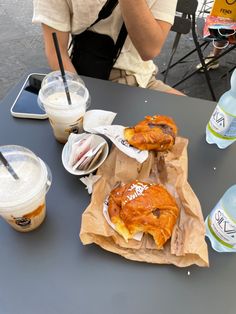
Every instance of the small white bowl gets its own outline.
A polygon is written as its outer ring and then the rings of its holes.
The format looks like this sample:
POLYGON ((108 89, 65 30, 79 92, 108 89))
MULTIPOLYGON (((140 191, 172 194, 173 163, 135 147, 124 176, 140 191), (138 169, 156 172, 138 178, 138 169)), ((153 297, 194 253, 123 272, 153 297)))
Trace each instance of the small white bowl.
POLYGON ((62 152, 62 163, 65 169, 70 173, 74 175, 83 176, 93 172, 94 171, 104 162, 107 157, 109 152, 109 148, 108 144, 104 138, 98 135, 94 134, 93 133, 94 138, 93 143, 97 145, 101 143, 105 143, 102 153, 101 157, 99 159, 98 163, 97 163, 90 169, 86 171, 79 170, 75 170, 67 164, 67 160, 66 156, 68 155, 68 147, 69 149, 68 141, 64 146, 62 152))

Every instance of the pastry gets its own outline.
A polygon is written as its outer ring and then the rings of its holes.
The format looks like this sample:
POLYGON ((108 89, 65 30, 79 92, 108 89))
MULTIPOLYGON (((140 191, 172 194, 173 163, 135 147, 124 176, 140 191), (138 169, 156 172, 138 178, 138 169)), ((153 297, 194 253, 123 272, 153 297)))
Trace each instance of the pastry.
POLYGON ((171 236, 179 214, 179 209, 174 198, 170 194, 161 184, 152 184, 136 180, 125 185, 118 187, 111 191, 109 196, 108 209, 111 221, 115 226, 117 232, 127 241, 133 237, 138 232, 150 233, 153 237, 158 249, 161 249, 166 242, 171 236))
POLYGON ((125 128, 124 132, 124 136, 128 143, 133 146, 141 150, 146 150, 165 151, 170 149, 173 147, 177 133, 177 127, 175 123, 172 118, 166 116, 158 115, 152 116, 146 116, 144 120, 140 121, 138 124, 133 127, 125 128))

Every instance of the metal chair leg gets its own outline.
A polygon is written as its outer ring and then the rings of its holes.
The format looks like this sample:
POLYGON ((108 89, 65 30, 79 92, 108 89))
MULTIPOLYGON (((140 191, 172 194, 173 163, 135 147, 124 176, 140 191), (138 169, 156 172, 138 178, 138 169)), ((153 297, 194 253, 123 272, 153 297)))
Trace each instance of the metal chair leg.
MULTIPOLYGON (((194 71, 190 74, 177 82, 172 86, 173 88, 176 87, 191 77, 202 69, 202 67, 194 71)), ((236 45, 233 45, 233 46, 229 48, 225 51, 221 53, 218 57, 216 57, 211 61, 207 64, 209 65, 216 60, 220 59, 223 56, 232 50, 236 48, 236 45)))
POLYGON ((197 36, 195 29, 195 14, 193 14, 192 17, 192 34, 193 38, 197 51, 200 61, 202 65, 203 70, 205 75, 206 81, 208 85, 212 98, 215 102, 216 99, 215 94, 212 87, 210 80, 210 77, 207 69, 207 65, 205 63, 203 55, 200 47, 199 44, 197 36))
MULTIPOLYGON (((198 50, 196 48, 192 50, 188 53, 179 59, 175 62, 170 65, 169 68, 170 69, 172 68, 179 63, 180 63, 185 59, 191 55, 198 50)), ((205 46, 208 46, 210 42, 208 42, 204 41, 204 42, 200 44, 200 46, 201 48, 205 46)), ((160 73, 163 74, 166 72, 167 68, 160 73)))
POLYGON ((165 73, 163 81, 165 83, 167 79, 167 77, 169 70, 171 67, 171 63, 175 53, 177 49, 178 45, 181 35, 180 33, 177 33, 175 37, 175 39, 172 47, 172 51, 167 67, 165 71, 165 73))

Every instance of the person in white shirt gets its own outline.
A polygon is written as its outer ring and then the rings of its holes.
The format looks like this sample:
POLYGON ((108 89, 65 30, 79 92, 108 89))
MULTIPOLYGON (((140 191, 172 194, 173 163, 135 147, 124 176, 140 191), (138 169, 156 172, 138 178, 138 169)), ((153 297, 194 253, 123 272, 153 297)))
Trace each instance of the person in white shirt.
MULTIPOLYGON (((126 40, 119 56, 110 74, 109 79, 115 82, 158 90, 179 95, 183 94, 160 81, 156 79, 157 68, 152 60, 160 53, 174 20, 176 6, 177 0, 119 0, 118 4, 110 16, 94 25, 91 30, 95 32, 108 35, 116 42, 121 26, 124 21, 128 34, 126 40)), ((72 72, 76 72, 69 55, 68 50, 68 46, 70 39, 70 34, 79 34, 86 30, 97 18, 98 14, 107 0, 34 0, 34 8, 33 23, 41 23, 44 37, 45 51, 50 67, 54 70, 59 68, 51 33, 56 32, 57 34, 65 70, 72 72)))

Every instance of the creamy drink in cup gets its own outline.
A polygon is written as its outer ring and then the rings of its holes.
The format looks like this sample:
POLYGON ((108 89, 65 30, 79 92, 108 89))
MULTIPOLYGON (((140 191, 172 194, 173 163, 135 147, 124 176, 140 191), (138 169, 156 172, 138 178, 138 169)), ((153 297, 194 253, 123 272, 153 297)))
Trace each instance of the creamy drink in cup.
POLYGON ((44 220, 46 213, 46 194, 51 184, 51 172, 47 165, 31 151, 23 147, 15 145, 8 145, 6 146, 0 146, 0 151, 11 166, 19 178, 18 180, 14 179, 5 166, 0 161, 0 215, 15 229, 21 232, 27 232, 36 229, 44 220))
POLYGON ((68 87, 71 101, 71 104, 69 104, 65 91, 65 86, 62 80, 57 79, 53 80, 47 79, 49 80, 44 81, 40 90, 39 95, 39 104, 43 107, 47 114, 55 137, 59 142, 64 143, 66 142, 70 133, 81 133, 83 130, 83 117, 89 104, 90 100, 89 93, 83 82, 76 80, 67 80, 68 87))

